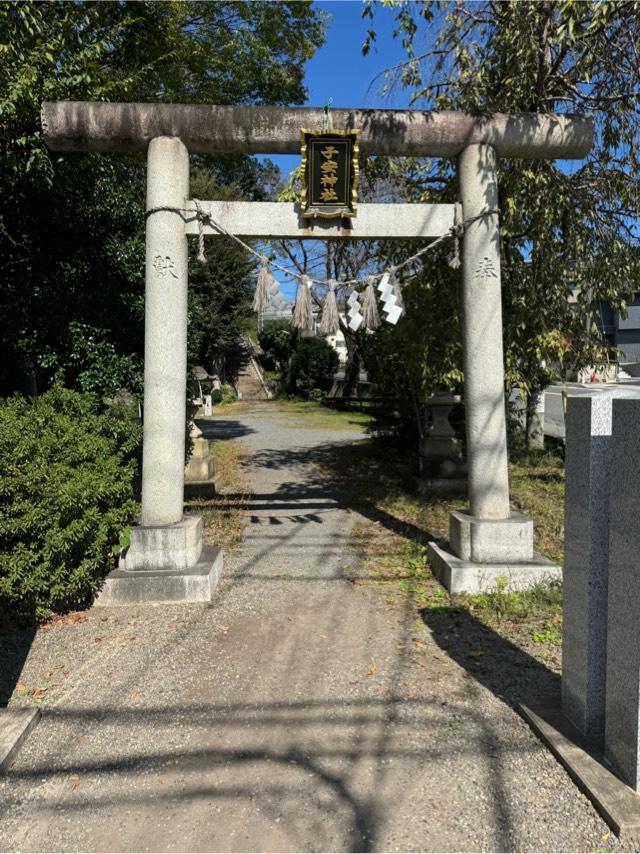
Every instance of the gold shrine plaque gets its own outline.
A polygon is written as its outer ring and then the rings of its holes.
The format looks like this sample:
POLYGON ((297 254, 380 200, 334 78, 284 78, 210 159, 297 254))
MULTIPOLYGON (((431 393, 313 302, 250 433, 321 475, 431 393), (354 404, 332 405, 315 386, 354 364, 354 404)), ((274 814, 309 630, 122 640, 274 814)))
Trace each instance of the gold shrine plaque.
POLYGON ((302 163, 303 189, 301 198, 302 206, 301 216, 309 218, 316 217, 330 218, 345 217, 351 218, 357 215, 357 190, 359 170, 358 162, 360 130, 339 131, 335 130, 318 131, 302 129, 301 133, 302 141, 302 163))

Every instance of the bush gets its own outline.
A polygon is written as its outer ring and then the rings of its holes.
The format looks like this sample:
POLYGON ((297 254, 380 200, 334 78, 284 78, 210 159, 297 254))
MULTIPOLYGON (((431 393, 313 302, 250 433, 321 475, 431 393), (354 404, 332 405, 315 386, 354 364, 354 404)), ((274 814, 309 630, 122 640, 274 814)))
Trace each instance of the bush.
POLYGON ((327 392, 331 387, 339 362, 338 353, 322 338, 301 338, 298 342, 296 349, 290 360, 288 382, 290 391, 308 398, 312 397, 316 400, 319 396, 317 392, 327 392))
POLYGON ((286 319, 266 320, 262 329, 258 334, 258 341, 263 351, 261 361, 266 370, 284 371, 295 348, 297 337, 296 332, 292 327, 290 321, 286 319))
POLYGON ((141 430, 137 423, 110 413, 99 414, 97 399, 91 394, 79 394, 57 386, 33 402, 17 397, 0 402, 0 611, 3 617, 41 619, 54 612, 86 605, 114 563, 115 547, 138 509, 134 498, 141 430))

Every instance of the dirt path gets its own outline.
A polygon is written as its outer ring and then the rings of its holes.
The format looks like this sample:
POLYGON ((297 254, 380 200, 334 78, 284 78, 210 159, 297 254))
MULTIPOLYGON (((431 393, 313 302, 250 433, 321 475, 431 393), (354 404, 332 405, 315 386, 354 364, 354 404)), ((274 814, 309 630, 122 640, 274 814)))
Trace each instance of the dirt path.
POLYGON ((415 614, 371 588, 354 585, 349 578, 358 559, 349 542, 355 516, 317 473, 318 448, 359 439, 358 432, 307 429, 288 422, 269 406, 216 422, 210 429, 220 438, 241 438, 250 451, 244 468, 253 488, 244 543, 227 564, 224 581, 212 608, 93 609, 84 621, 61 623, 37 634, 19 679, 24 686, 48 685, 43 718, 1 788, 0 849, 22 851, 140 851, 605 850, 616 845, 603 822, 509 706, 445 652, 446 641, 415 620, 415 614))

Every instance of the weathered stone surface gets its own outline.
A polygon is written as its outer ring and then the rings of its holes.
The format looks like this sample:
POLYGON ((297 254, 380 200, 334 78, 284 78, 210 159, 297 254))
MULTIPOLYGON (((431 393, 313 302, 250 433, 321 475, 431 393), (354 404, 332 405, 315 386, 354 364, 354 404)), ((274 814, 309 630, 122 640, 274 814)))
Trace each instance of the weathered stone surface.
POLYGON ((616 388, 581 396, 569 396, 566 423, 565 491, 565 537, 563 591, 563 641, 562 704, 563 712, 584 735, 591 738, 602 738, 604 732, 606 665, 609 542, 609 479, 612 409, 612 402, 615 397, 640 397, 638 390, 616 388))
POLYGON ((140 525, 131 529, 131 543, 120 563, 120 568, 129 572, 148 571, 159 569, 183 570, 193 566, 199 561, 202 550, 202 518, 198 516, 184 516, 180 522, 170 525, 140 525))
POLYGON ((609 552, 605 730, 605 755, 608 762, 626 783, 636 790, 640 790, 640 644, 638 635, 640 620, 640 400, 614 399, 612 406, 612 426, 609 513, 609 552))
POLYGON ((215 464, 213 458, 209 457, 205 458, 192 458, 189 461, 185 469, 185 489, 187 483, 198 482, 211 479, 214 475, 215 471, 215 464))
MULTIPOLYGON (((322 127, 324 109, 315 107, 233 106, 55 101, 42 103, 42 122, 47 143, 52 150, 143 151, 151 139, 158 137, 180 137, 192 153, 227 152, 256 153, 299 153, 301 127, 322 127)), ((478 116, 452 111, 331 109, 333 125, 336 129, 361 129, 362 152, 392 155, 456 157, 467 144, 492 144, 500 156, 582 158, 589 152, 593 139, 593 119, 585 116, 522 113, 511 115, 498 113, 478 116)))
POLYGON ((158 569, 146 571, 137 570, 132 572, 121 568, 110 573, 93 605, 99 606, 124 605, 134 603, 206 603, 211 601, 215 589, 222 573, 223 561, 222 551, 216 547, 207 547, 202 552, 200 561, 195 565, 185 569, 158 569))
MULTIPOLYGON (((169 524, 181 521, 183 510, 184 456, 186 411, 187 305, 187 244, 181 214, 166 210, 158 210, 148 216, 146 234, 146 263, 143 467, 142 478, 142 521, 144 525, 169 524)), ((179 139, 162 137, 151 141, 148 154, 147 191, 147 210, 165 207, 184 207, 189 189, 189 154, 179 139)))
POLYGON ((6 774, 14 758, 30 732, 34 728, 41 716, 40 709, 32 707, 13 709, 4 708, 0 709, 0 774, 6 774))
POLYGON ((468 145, 459 157, 458 172, 464 220, 478 218, 467 226, 463 238, 463 331, 465 424, 467 440, 468 493, 471 515, 485 519, 506 519, 510 517, 503 358, 500 247, 498 220, 498 190, 495 151, 490 145, 468 145))
POLYGON ((522 562, 485 563, 481 564, 459 558, 450 551, 444 543, 429 542, 427 549, 429 563, 434 575, 450 593, 466 593, 473 594, 496 591, 500 583, 504 582, 507 590, 523 590, 531 587, 538 583, 557 583, 562 579, 561 568, 547 558, 535 553, 530 561, 522 562))
MULTIPOLYGON (((338 239, 342 238, 359 239, 416 239, 441 236, 453 226, 455 205, 449 204, 358 204, 357 216, 347 220, 329 220, 300 218, 300 204, 263 202, 203 201, 198 203, 202 210, 210 214, 213 220, 228 231, 244 239, 258 238, 263 239, 338 239)), ((196 236, 199 232, 195 203, 189 200, 187 207, 194 212, 186 214, 185 233, 196 236)), ((203 230, 207 236, 222 237, 225 233, 206 223, 203 230)))
POLYGON ((210 456, 209 444, 208 440, 202 437, 202 433, 195 424, 192 430, 192 452, 185 469, 185 497, 194 498, 207 498, 216 494, 215 460, 210 456), (196 430, 198 435, 194 435, 196 430))
POLYGON ((492 520, 480 519, 462 511, 452 511, 449 516, 451 549, 459 558, 477 563, 514 563, 531 561, 533 557, 533 521, 522 514, 512 512, 508 519, 492 520))

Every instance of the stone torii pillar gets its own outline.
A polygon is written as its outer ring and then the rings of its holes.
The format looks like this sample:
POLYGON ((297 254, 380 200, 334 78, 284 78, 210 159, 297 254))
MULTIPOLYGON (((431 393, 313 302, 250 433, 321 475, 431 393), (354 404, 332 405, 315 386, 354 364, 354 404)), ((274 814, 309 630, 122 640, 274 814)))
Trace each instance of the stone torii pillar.
MULTIPOLYGON (((46 102, 41 111, 47 145, 55 151, 148 151, 148 204, 146 270, 145 408, 142 516, 122 568, 109 577, 127 599, 208 599, 220 568, 221 556, 202 553, 201 519, 182 515, 185 406, 186 326, 186 234, 194 233, 195 224, 169 209, 188 207, 188 153, 299 153, 301 127, 322 127, 323 110, 316 108, 142 104, 112 104, 101 102, 46 102)), ((450 514, 451 551, 433 542, 429 551, 433 569, 450 590, 474 592, 491 586, 498 576, 507 576, 515 586, 527 586, 555 569, 534 555, 532 521, 510 511, 507 464, 496 164, 497 157, 582 159, 589 151, 593 137, 593 119, 578 116, 525 114, 472 116, 455 112, 334 109, 332 115, 334 128, 361 130, 360 149, 366 154, 457 158, 463 218, 471 221, 463 236, 463 324, 469 496, 468 512, 450 514)), ((248 231, 227 225, 236 234, 258 237, 281 236, 316 239, 355 237, 373 239, 381 237, 378 214, 367 217, 365 204, 350 228, 298 220, 293 204, 251 203, 253 227, 248 231)), ((389 237, 436 236, 446 230, 430 231, 426 221, 447 221, 450 206, 389 206, 389 237), (418 222, 415 212, 424 209, 425 223, 418 222), (397 218, 393 208, 405 209, 397 218)), ((222 212, 233 222, 241 207, 228 203, 222 212)))

